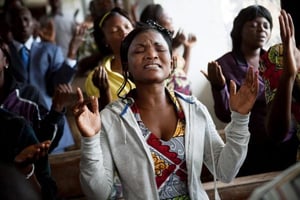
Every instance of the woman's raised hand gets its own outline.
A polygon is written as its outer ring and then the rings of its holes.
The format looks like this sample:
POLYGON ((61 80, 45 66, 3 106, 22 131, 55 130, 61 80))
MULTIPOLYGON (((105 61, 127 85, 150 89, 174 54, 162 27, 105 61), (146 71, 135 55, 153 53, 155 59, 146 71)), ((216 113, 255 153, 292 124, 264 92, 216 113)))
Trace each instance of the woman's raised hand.
POLYGON ((208 63, 207 70, 207 74, 205 71, 201 70, 201 72, 207 79, 211 84, 212 86, 213 87, 217 89, 221 89, 225 87, 226 81, 224 75, 223 75, 221 66, 216 61, 212 61, 208 63))
POLYGON ((295 78, 298 71, 299 70, 296 65, 296 60, 294 55, 294 51, 297 51, 296 43, 295 38, 295 34, 293 21, 290 15, 291 14, 286 13, 285 10, 281 10, 280 16, 279 17, 280 29, 280 33, 283 46, 284 60, 283 58, 284 66, 284 75, 291 76, 295 78))
POLYGON ((98 100, 94 96, 89 98, 90 99, 84 100, 84 98, 82 92, 80 88, 77 88, 77 93, 78 99, 76 103, 73 107, 73 112, 77 126, 83 137, 91 137, 95 135, 100 131, 101 127, 101 123, 99 110, 98 105, 98 100))
POLYGON ((256 100, 258 93, 259 89, 258 72, 257 70, 255 73, 253 67, 249 67, 245 79, 243 83, 238 91, 236 91, 236 86, 235 82, 231 79, 230 86, 230 106, 231 110, 237 112, 241 114, 248 114, 251 110, 256 100))

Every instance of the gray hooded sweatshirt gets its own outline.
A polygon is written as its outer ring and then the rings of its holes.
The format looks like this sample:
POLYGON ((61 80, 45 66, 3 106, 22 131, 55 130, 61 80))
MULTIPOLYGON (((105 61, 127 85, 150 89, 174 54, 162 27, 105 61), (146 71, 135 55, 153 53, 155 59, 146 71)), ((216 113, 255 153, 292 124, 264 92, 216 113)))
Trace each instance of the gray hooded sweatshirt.
MULTIPOLYGON (((82 149, 80 167, 80 178, 82 189, 88 199, 95 200, 101 200, 108 199, 112 191, 114 172, 118 172, 123 188, 124 198, 130 200, 159 200, 155 177, 154 165, 150 151, 143 135, 130 108, 132 104, 132 99, 116 100, 100 112, 102 124, 101 131, 93 137, 82 137, 82 149)), ((184 112, 186 121, 185 134, 185 153, 188 176, 188 190, 190 198, 194 200, 204 200, 208 198, 200 179, 203 162, 214 176, 214 180, 228 183, 234 179, 246 156, 250 134, 248 129, 249 115, 242 115, 233 111, 231 116, 232 121, 225 127, 226 143, 224 143, 217 131, 212 119, 206 107, 193 96, 187 96, 176 93, 184 112)))

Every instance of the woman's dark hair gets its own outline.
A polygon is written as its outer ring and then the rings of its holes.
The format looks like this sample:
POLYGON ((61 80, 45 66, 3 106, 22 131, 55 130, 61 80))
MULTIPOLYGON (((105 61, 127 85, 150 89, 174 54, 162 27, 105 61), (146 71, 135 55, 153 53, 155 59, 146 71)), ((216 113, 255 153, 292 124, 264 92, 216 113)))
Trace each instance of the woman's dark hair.
POLYGON ((105 36, 103 31, 102 28, 106 21, 113 16, 117 15, 118 14, 126 18, 134 25, 127 11, 118 7, 116 7, 98 17, 94 20, 93 25, 94 29, 93 34, 97 47, 103 57, 104 56, 110 55, 113 53, 110 47, 108 46, 107 45, 105 41, 105 36))
POLYGON ((148 4, 142 11, 140 17, 140 22, 146 23, 148 19, 149 20, 150 19, 156 22, 157 23, 159 23, 159 19, 162 15, 164 10, 162 6, 159 4, 148 4))
POLYGON ((273 23, 271 14, 268 9, 260 5, 251 5, 241 10, 235 19, 234 18, 233 27, 231 33, 232 43, 232 47, 233 51, 239 51, 242 40, 242 34, 243 26, 244 26, 246 22, 254 20, 257 17, 263 17, 267 19, 270 24, 271 31, 273 27, 273 23))
POLYGON ((135 29, 132 30, 124 39, 121 44, 120 53, 123 72, 124 80, 118 92, 118 97, 122 98, 122 96, 120 95, 122 91, 125 87, 130 79, 131 79, 128 71, 128 51, 131 44, 134 39, 140 34, 150 30, 154 30, 160 33, 166 41, 169 48, 169 52, 172 57, 172 33, 167 29, 163 27, 155 22, 151 20, 149 20, 145 23, 141 22, 137 23, 135 29))

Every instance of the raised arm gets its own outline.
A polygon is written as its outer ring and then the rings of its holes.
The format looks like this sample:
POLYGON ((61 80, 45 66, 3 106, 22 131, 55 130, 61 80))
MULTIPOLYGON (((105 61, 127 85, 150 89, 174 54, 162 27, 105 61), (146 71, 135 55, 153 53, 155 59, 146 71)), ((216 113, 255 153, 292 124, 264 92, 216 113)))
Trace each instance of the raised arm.
POLYGON ((215 113, 219 120, 220 120, 225 123, 229 123, 231 120, 231 111, 229 105, 229 89, 226 84, 226 80, 224 74, 223 74, 221 65, 216 61, 210 61, 212 62, 208 62, 207 68, 207 72, 201 70, 201 72, 207 79, 210 82, 214 101, 214 107, 215 113))
POLYGON ((193 47, 197 40, 197 38, 195 34, 191 33, 190 32, 187 36, 187 37, 183 44, 184 46, 183 58, 185 59, 185 64, 184 69, 185 73, 188 73, 190 67, 190 63, 191 51, 193 47))
POLYGON ((253 67, 249 67, 245 79, 243 83, 238 91, 236 91, 236 86, 235 82, 231 79, 230 86, 230 106, 231 110, 237 112, 241 114, 248 114, 251 110, 256 100, 258 94, 259 88, 258 71, 254 72, 253 67))
POLYGON ((291 123, 291 119, 292 93, 295 80, 296 76, 298 70, 296 66, 296 61, 294 55, 294 51, 296 47, 294 36, 294 27, 292 19, 290 15, 283 10, 282 10, 279 17, 280 27, 280 32, 282 41, 283 49, 283 64, 284 69, 281 78, 280 76, 278 87, 275 95, 273 101, 269 104, 268 108, 268 112, 266 124, 268 134, 272 136, 275 140, 282 141, 286 136, 290 128, 291 123))

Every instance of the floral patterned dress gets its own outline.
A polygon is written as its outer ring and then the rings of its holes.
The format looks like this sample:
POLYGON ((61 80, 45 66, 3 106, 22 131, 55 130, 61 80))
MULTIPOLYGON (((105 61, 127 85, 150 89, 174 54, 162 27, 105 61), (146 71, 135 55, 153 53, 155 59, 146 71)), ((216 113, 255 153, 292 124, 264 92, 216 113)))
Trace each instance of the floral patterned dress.
MULTIPOLYGON (((279 84, 279 80, 283 72, 284 67, 283 64, 283 48, 282 44, 278 44, 273 46, 268 50, 268 52, 261 56, 261 60, 260 71, 265 81, 265 89, 266 99, 267 103, 269 103, 273 100, 277 90, 279 84)), ((300 91, 295 90, 295 88, 293 89, 293 93, 292 106, 291 111, 293 115, 293 126, 298 137, 300 140, 300 91)), ((300 73, 299 71, 296 77, 295 84, 300 84, 300 73)))
POLYGON ((139 125, 139 126, 151 152, 155 167, 156 182, 159 195, 160 199, 164 199, 181 200, 189 199, 188 195, 187 182, 187 171, 186 167, 184 138, 185 130, 185 119, 184 114, 174 94, 169 93, 172 100, 177 111, 178 119, 177 126, 174 134, 170 140, 166 141, 159 138, 146 127, 141 118, 137 104, 133 104, 131 108, 139 125))

